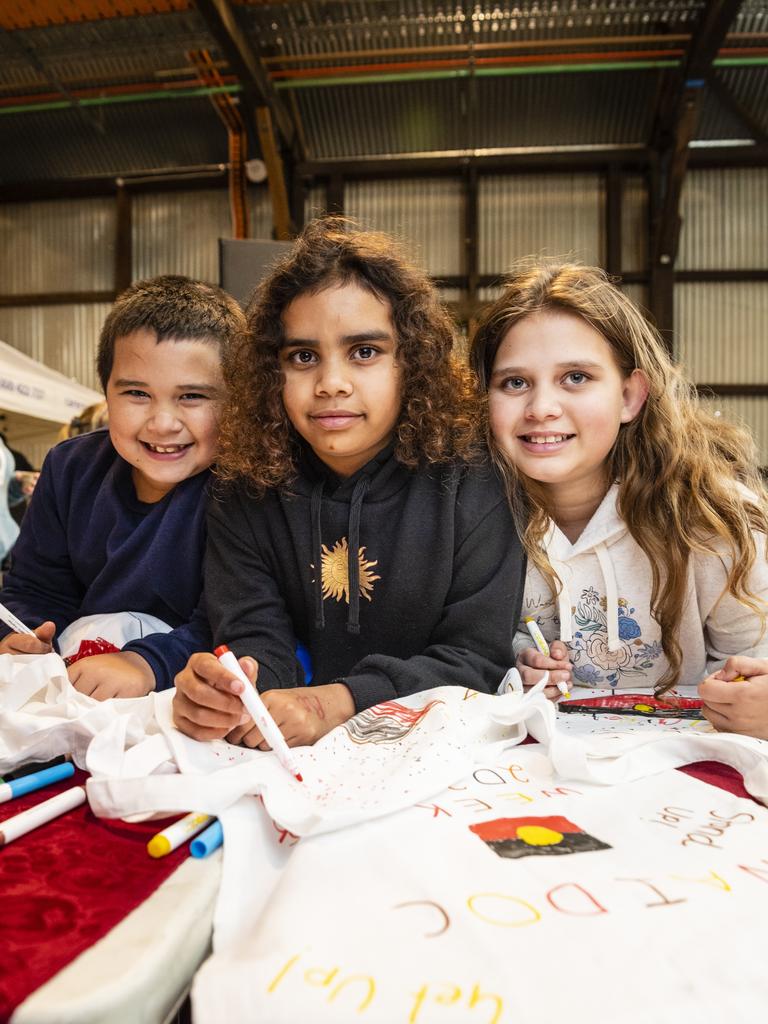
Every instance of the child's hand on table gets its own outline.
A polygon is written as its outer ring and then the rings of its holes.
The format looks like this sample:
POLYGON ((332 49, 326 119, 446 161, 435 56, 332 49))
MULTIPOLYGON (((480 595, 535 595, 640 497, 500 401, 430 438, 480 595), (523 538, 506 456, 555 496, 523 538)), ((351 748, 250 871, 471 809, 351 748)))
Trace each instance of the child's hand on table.
POLYGON ((571 686, 571 668, 568 649, 562 641, 556 640, 550 644, 550 655, 546 656, 534 647, 528 647, 522 650, 518 656, 516 666, 521 676, 525 690, 529 689, 541 679, 545 671, 550 671, 549 684, 545 687, 543 692, 547 698, 557 701, 562 695, 556 684, 563 683, 571 686))
POLYGON ((69 666, 67 670, 70 681, 75 689, 98 700, 104 700, 115 697, 128 698, 145 696, 155 689, 155 679, 153 671, 147 661, 137 653, 129 651, 123 651, 84 658, 69 666))
POLYGON ((23 633, 10 633, 0 640, 0 654, 46 654, 52 651, 52 644, 55 633, 55 624, 51 621, 46 621, 34 629, 34 636, 23 633))
POLYGON ((748 735, 768 740, 768 660, 733 655, 726 662, 723 668, 705 679, 699 684, 698 692, 703 704, 702 713, 715 729, 748 735), (743 680, 737 680, 737 676, 744 676, 743 680))
MULTIPOLYGON (((348 688, 342 682, 322 685, 266 691, 261 695, 264 704, 290 747, 296 746, 311 745, 332 729, 346 721, 355 714, 354 701, 348 688)), ((227 737, 230 742, 265 750, 271 749, 268 743, 264 741, 259 730, 250 719, 246 723, 235 728, 227 737)))

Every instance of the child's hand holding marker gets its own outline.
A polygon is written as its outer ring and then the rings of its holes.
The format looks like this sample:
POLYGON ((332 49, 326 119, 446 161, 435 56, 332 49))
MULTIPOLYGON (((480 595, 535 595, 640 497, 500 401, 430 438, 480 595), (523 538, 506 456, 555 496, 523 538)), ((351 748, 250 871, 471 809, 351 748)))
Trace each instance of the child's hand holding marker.
MULTIPOLYGON (((192 655, 184 670, 175 678, 174 723, 184 733, 200 740, 227 738, 230 742, 264 750, 273 748, 244 709, 240 695, 245 685, 211 653, 192 655)), ((289 747, 311 744, 356 713, 349 689, 342 683, 269 690, 261 694, 262 701, 289 747)), ((253 658, 238 658, 238 664, 253 685, 256 681, 259 666, 253 658)))
POLYGON ((723 668, 705 679, 699 685, 698 692, 703 703, 702 713, 715 729, 749 735, 762 739, 768 739, 768 659, 757 659, 740 655, 729 657, 723 668))
MULTIPOLYGON (((186 666, 175 678, 175 692, 173 702, 173 716, 176 727, 193 738, 204 741, 225 738, 237 728, 251 721, 239 696, 244 685, 211 653, 198 653, 191 656, 186 666)), ((239 663, 249 680, 255 684, 258 672, 258 664, 252 658, 241 658, 239 663)))
POLYGON ((51 621, 46 621, 33 630, 20 621, 8 608, 0 603, 0 619, 14 631, 0 640, 0 654, 29 654, 34 655, 51 653, 56 625, 51 621))
POLYGON ((570 697, 571 669, 568 648, 559 640, 548 644, 534 619, 529 617, 524 621, 536 647, 524 649, 517 658, 517 666, 523 681, 524 687, 528 689, 540 681, 544 672, 550 672, 550 680, 543 692, 550 700, 558 700, 561 696, 570 697))

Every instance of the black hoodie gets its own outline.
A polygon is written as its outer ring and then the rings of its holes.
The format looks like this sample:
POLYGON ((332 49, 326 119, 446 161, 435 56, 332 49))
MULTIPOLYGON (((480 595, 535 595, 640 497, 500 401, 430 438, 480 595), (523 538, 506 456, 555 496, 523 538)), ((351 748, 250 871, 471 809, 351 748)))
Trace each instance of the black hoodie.
POLYGON ((251 496, 245 486, 233 485, 209 504, 206 579, 208 610, 216 644, 227 643, 238 657, 249 655, 259 662, 258 686, 261 691, 305 685, 303 672, 295 654, 296 639, 306 646, 311 657, 315 683, 344 682, 350 690, 358 711, 387 700, 448 683, 492 693, 513 661, 512 635, 520 611, 526 563, 510 516, 503 487, 491 466, 444 465, 413 471, 399 464, 389 446, 350 478, 340 478, 307 448, 302 453, 298 477, 289 488, 268 491, 262 499, 251 496))

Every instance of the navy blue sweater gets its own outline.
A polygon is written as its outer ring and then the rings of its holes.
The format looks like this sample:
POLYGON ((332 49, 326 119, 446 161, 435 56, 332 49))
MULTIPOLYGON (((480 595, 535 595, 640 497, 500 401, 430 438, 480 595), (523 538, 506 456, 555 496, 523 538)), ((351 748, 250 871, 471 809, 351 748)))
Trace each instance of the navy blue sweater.
POLYGON ((138 501, 129 466, 115 451, 107 431, 97 431, 62 442, 48 454, 12 555, 12 567, 5 577, 0 600, 31 628, 48 619, 55 621, 58 634, 80 616, 131 611, 150 613, 174 627, 169 634, 156 634, 128 643, 124 649, 134 651, 146 659, 155 675, 157 689, 169 688, 192 652, 211 649, 211 638, 202 600, 202 569, 205 540, 205 500, 210 473, 206 470, 182 482, 156 504, 138 501))
POLYGON ((305 449, 298 478, 290 488, 269 491, 260 499, 249 495, 246 486, 233 486, 210 502, 206 594, 216 644, 227 643, 238 656, 251 655, 259 661, 259 690, 304 685, 304 674, 294 652, 296 638, 309 650, 316 684, 343 681, 352 693, 357 711, 387 700, 446 683, 492 693, 513 661, 512 636, 523 593, 525 561, 510 515, 505 490, 491 467, 438 466, 414 472, 399 464, 389 448, 348 479, 340 479, 310 451, 305 449))

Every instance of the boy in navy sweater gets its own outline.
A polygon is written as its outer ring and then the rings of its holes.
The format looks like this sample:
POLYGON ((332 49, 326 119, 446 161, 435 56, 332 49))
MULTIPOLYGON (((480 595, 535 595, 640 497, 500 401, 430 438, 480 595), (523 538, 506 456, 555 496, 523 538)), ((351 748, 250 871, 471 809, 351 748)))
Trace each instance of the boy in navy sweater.
POLYGON ((36 632, 34 637, 7 631, 0 643, 0 653, 47 653, 61 631, 84 615, 137 612, 156 617, 172 628, 131 641, 116 653, 97 654, 69 665, 69 677, 76 689, 100 699, 137 696, 168 687, 193 652, 210 649, 211 639, 202 598, 202 563, 205 540, 205 498, 218 435, 218 423, 224 388, 220 363, 225 347, 246 325, 238 304, 222 290, 178 276, 166 276, 136 283, 120 296, 102 328, 96 364, 108 404, 109 428, 67 440, 53 449, 46 459, 0 594, 0 600, 36 632))

